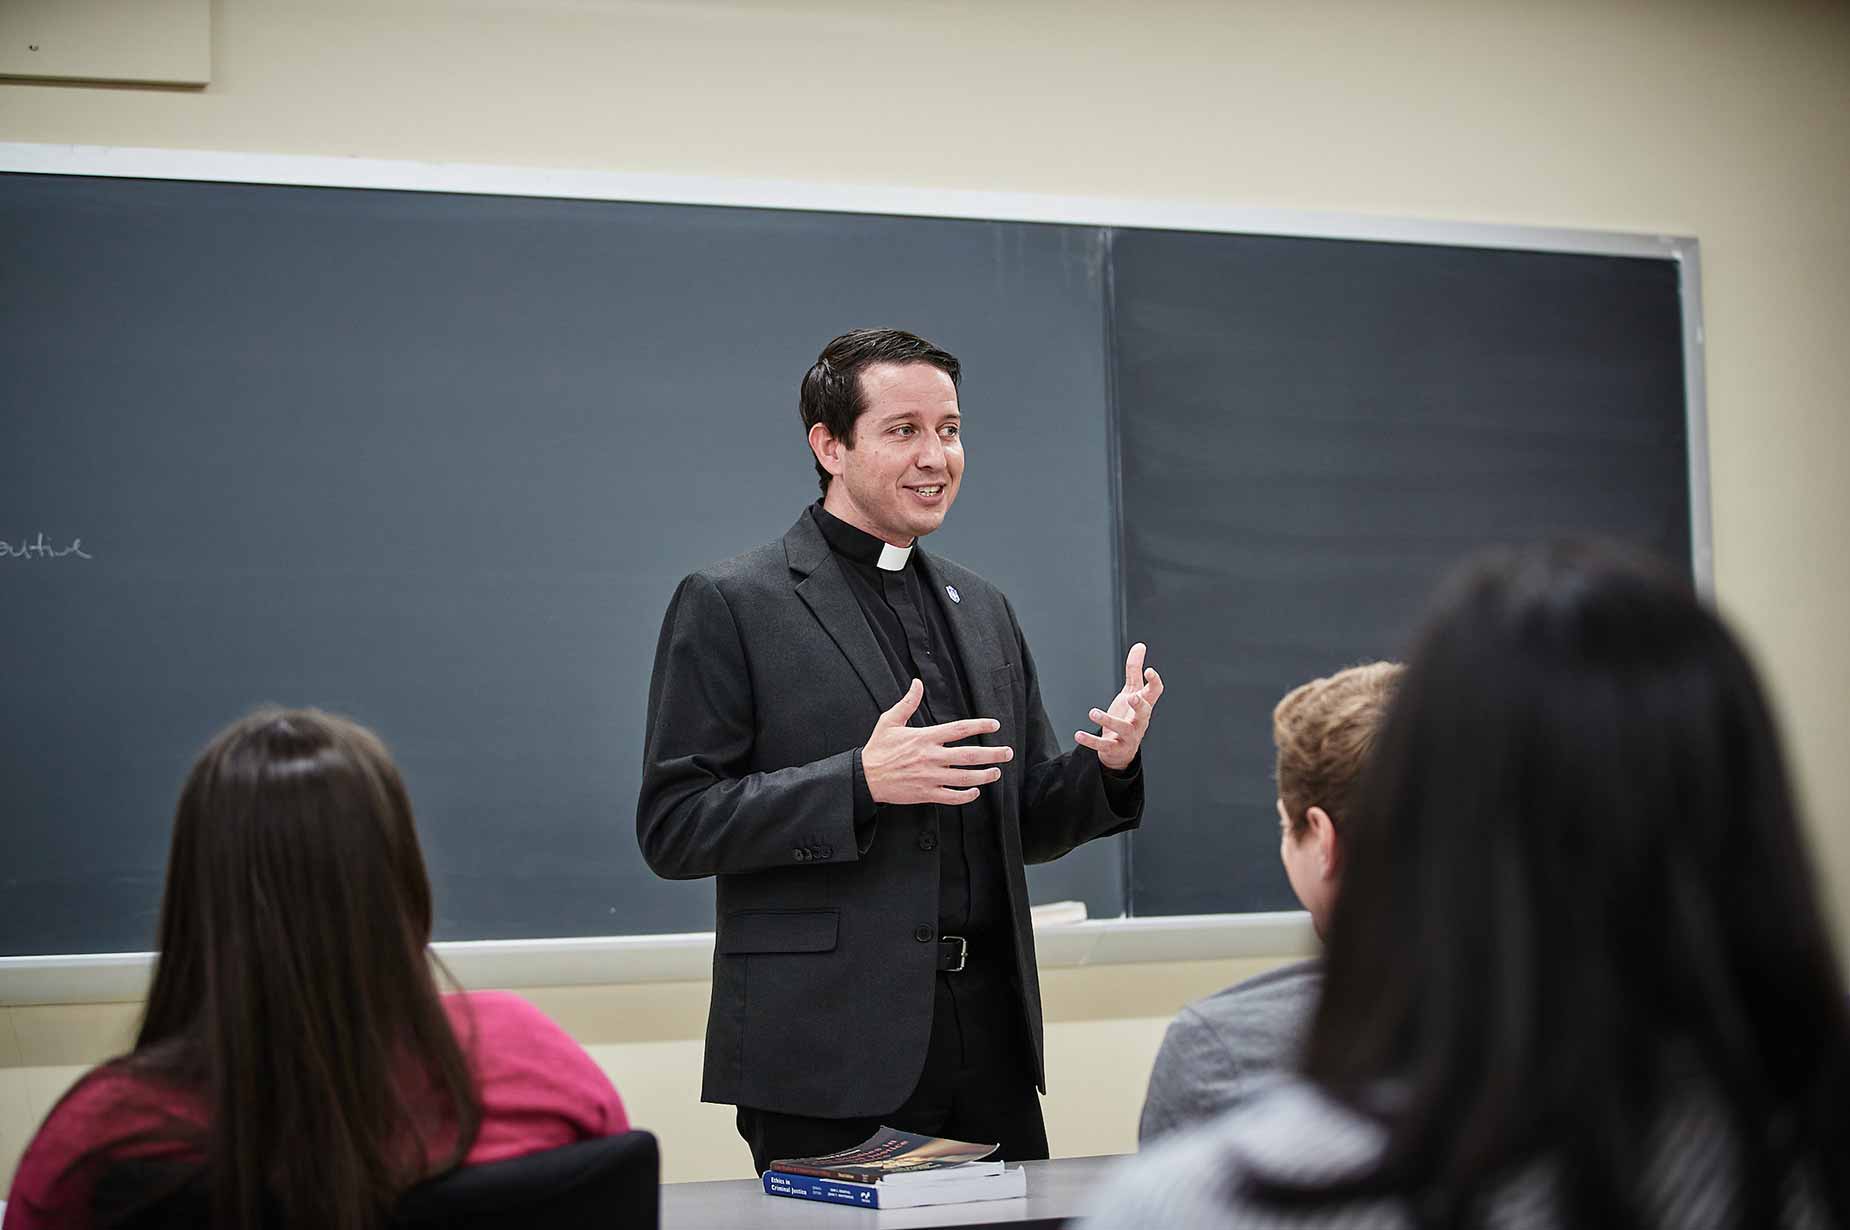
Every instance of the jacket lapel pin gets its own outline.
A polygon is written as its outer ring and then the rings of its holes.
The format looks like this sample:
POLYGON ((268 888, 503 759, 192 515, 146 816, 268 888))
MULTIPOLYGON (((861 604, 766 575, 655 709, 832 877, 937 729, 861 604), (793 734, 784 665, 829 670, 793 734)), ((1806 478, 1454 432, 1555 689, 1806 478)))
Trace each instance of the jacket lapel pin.
POLYGON ((946 593, 954 603, 961 604, 961 595, 954 585, 946 584, 945 589, 946 593))

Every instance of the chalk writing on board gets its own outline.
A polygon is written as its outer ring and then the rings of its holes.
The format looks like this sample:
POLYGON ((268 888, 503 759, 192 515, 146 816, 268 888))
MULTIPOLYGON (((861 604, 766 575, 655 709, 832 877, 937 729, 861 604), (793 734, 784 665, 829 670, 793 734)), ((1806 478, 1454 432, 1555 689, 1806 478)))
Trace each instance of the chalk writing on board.
POLYGON ((14 558, 21 559, 58 559, 73 556, 80 559, 89 560, 94 558, 82 548, 82 538, 73 538, 68 545, 61 548, 48 541, 44 533, 40 532, 33 538, 23 539, 17 546, 0 538, 0 559, 14 558))

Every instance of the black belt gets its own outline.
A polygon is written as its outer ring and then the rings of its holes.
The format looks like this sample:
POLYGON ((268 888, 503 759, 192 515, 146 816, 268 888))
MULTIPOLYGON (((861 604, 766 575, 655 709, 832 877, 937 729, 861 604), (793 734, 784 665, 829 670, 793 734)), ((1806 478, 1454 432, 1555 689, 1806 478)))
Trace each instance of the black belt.
POLYGON ((965 969, 969 947, 967 937, 941 934, 938 941, 938 951, 936 968, 938 972, 960 972, 965 969))

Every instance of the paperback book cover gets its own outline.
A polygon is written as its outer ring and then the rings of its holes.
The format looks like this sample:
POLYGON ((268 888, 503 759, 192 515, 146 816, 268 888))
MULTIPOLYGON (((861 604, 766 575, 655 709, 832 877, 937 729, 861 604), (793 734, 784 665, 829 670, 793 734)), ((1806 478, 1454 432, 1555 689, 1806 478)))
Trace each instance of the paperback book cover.
POLYGON ((1014 1198, 1026 1195, 1025 1173, 1019 1167, 1009 1168, 1001 1161, 983 1160, 998 1147, 903 1132, 883 1125, 871 1138, 849 1149, 817 1157, 774 1160, 762 1177, 766 1194, 877 1208, 896 1208, 1014 1198))
POLYGON ((938 1138, 881 1126, 870 1138, 848 1149, 818 1157, 772 1160, 771 1171, 851 1182, 877 1182, 898 1176, 942 1171, 950 1168, 983 1164, 994 1174, 1002 1170, 1002 1162, 980 1162, 999 1146, 938 1138))

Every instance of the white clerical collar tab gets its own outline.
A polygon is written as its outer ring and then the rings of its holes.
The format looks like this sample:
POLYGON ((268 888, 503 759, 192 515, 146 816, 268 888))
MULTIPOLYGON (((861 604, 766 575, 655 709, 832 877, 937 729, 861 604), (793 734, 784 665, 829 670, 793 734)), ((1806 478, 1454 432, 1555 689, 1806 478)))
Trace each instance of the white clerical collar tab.
POLYGON ((877 562, 877 568, 887 571, 899 571, 904 569, 912 552, 912 547, 897 547, 883 542, 881 553, 877 562))

